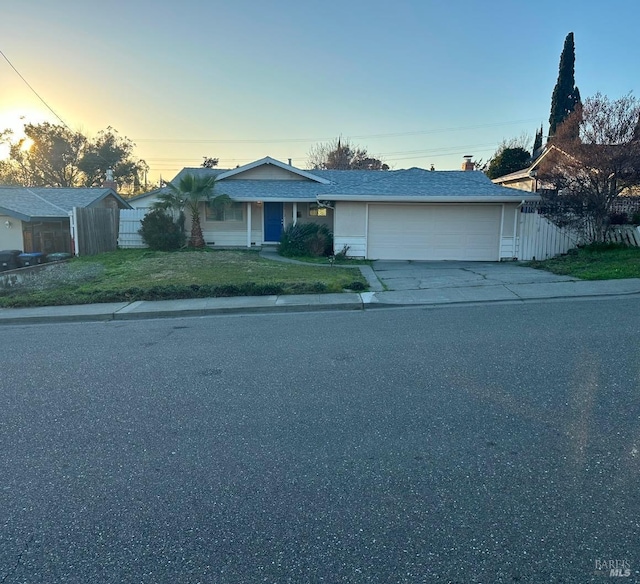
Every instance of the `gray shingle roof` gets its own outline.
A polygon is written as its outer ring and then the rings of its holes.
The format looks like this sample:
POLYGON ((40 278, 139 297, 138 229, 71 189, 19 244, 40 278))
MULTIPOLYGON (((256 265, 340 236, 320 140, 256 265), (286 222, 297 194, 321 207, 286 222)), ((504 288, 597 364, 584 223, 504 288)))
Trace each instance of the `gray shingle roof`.
MULTIPOLYGON (((330 200, 334 197, 359 200, 405 200, 437 198, 477 198, 481 200, 495 199, 519 201, 523 196, 522 192, 496 185, 481 172, 455 171, 428 171, 417 167, 406 170, 375 171, 359 170, 312 170, 308 172, 331 183, 323 184, 310 180, 253 180, 238 178, 221 179, 216 185, 216 193, 225 194, 238 201, 266 200, 278 201, 314 201, 318 199, 330 200)), ((217 176, 227 171, 226 169, 184 168, 172 182, 176 182, 185 174, 190 173, 199 176, 217 176)))
POLYGON ((522 193, 503 187, 494 184, 487 176, 480 172, 458 171, 432 171, 416 168, 406 170, 386 172, 372 171, 384 176, 377 180, 370 180, 365 183, 349 185, 345 188, 338 184, 333 190, 334 195, 350 195, 375 199, 382 196, 403 198, 418 197, 512 197, 516 200, 522 198, 522 193))
POLYGON ((330 199, 335 196, 374 200, 380 197, 404 199, 432 197, 492 197, 521 199, 523 193, 496 185, 481 172, 448 171, 429 171, 416 168, 407 170, 393 171, 314 171, 317 175, 330 180, 332 184, 324 185, 309 181, 298 181, 278 180, 274 181, 236 180, 220 181, 217 185, 217 192, 229 195, 232 199, 243 200, 262 199, 301 200, 330 199))
MULTIPOLYGON (((25 221, 37 218, 66 218, 73 207, 88 207, 98 202, 110 194, 118 197, 111 188, 51 188, 35 187, 31 188, 21 187, 0 187, 0 213, 12 216, 25 221)), ((126 202, 122 201, 121 207, 128 206, 126 202)))

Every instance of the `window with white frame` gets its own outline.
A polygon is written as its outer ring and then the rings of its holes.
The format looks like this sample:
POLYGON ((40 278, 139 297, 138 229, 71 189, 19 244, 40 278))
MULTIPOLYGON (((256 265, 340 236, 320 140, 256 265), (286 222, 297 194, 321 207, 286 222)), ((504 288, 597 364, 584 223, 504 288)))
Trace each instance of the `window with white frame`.
POLYGON ((208 221, 232 221, 239 222, 243 221, 243 214, 244 204, 240 202, 235 202, 222 206, 215 206, 210 202, 205 205, 205 219, 208 221))
POLYGON ((327 217, 327 207, 321 207, 316 203, 309 203, 309 217, 327 217))

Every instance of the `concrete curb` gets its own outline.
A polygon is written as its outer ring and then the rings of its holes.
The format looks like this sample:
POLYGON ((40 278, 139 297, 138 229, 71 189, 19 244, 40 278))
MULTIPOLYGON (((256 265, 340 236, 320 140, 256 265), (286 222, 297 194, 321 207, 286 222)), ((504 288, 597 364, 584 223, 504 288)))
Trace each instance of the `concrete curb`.
POLYGON ((338 310, 363 310, 365 304, 358 293, 345 293, 341 294, 246 297, 214 298, 179 300, 153 301, 139 301, 128 303, 78 305, 15 309, 0 309, 0 325, 93 322, 136 320, 156 318, 191 317, 218 315, 300 312, 338 310))
POLYGON ((0 308, 0 325, 95 322, 202 316, 330 311, 337 310, 349 311, 388 308, 426 307, 510 303, 523 303, 574 298, 586 299, 640 296, 640 279, 633 280, 560 282, 554 283, 497 285, 400 291, 374 291, 359 293, 319 294, 280 296, 215 298, 79 305, 12 309, 0 308))

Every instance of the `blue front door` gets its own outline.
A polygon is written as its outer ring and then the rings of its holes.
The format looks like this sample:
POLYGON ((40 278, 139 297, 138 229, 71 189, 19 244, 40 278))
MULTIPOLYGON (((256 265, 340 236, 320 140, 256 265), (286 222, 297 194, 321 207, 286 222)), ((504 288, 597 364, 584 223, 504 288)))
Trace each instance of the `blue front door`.
POLYGON ((283 228, 283 202, 264 202, 264 242, 279 242, 283 228))

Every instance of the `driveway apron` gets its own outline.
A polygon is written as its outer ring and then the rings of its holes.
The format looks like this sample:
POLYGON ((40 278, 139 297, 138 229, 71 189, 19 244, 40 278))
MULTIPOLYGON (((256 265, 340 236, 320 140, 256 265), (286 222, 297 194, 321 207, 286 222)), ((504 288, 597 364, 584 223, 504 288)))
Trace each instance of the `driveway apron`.
POLYGON ((515 262, 467 262, 445 261, 395 261, 379 260, 373 262, 373 270, 388 291, 430 290, 448 288, 465 288, 495 286, 506 286, 518 284, 534 284, 577 281, 572 277, 552 274, 544 271, 522 266, 515 262))

